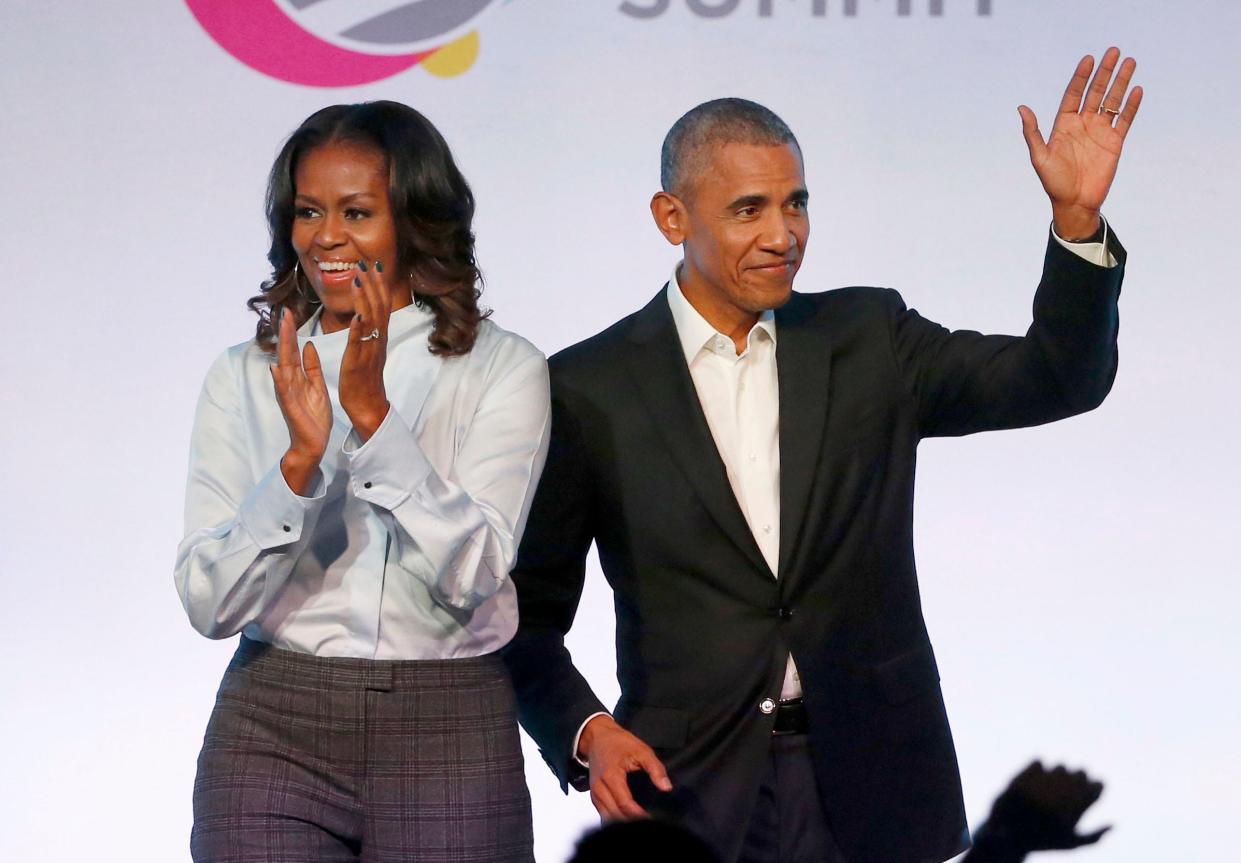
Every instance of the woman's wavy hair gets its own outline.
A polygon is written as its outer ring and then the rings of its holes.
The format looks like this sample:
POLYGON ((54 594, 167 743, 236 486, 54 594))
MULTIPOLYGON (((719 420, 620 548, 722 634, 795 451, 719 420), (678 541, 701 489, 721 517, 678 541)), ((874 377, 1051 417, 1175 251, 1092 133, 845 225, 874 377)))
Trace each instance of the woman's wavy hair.
POLYGON ((292 244, 296 171, 300 159, 309 152, 328 143, 351 143, 372 147, 384 155, 387 165, 390 206, 396 226, 399 272, 410 274, 414 301, 433 310, 435 318, 428 349, 437 356, 460 356, 472 350, 481 320, 490 314, 479 309, 482 278, 476 262, 472 226, 475 203, 470 187, 458 169, 442 136, 420 112, 393 100, 327 107, 309 116, 284 144, 272 167, 267 187, 266 210, 271 240, 268 257, 273 273, 247 305, 259 315, 255 341, 266 351, 275 351, 276 325, 284 308, 291 309, 298 327, 312 316, 320 304, 305 274, 296 266, 298 259, 292 244))

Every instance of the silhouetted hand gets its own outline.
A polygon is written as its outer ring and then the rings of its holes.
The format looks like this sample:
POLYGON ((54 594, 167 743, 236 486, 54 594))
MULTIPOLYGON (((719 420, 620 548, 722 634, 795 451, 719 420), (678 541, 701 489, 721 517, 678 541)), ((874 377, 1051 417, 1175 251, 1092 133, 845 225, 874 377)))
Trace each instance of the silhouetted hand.
POLYGON ((1105 827, 1088 834, 1077 833, 1077 824, 1084 813, 1102 794, 1103 783, 1091 780, 1083 771, 1071 772, 1061 765, 1047 771, 1039 761, 1035 761, 1018 774, 994 803, 988 820, 976 834, 974 848, 965 859, 966 863, 1016 863, 1032 851, 1072 849, 1097 842, 1111 827, 1105 827))

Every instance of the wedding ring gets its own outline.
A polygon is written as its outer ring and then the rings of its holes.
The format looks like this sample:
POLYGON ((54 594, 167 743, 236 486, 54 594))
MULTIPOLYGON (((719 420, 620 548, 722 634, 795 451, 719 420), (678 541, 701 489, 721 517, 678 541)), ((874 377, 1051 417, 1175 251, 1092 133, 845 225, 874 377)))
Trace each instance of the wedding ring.
POLYGON ((1100 106, 1099 113, 1105 113, 1109 115, 1116 116, 1122 112, 1118 109, 1111 108, 1104 106, 1100 106))
POLYGON ((375 328, 367 335, 361 337, 360 340, 364 342, 377 339, 380 337, 380 332, 378 328, 375 328))

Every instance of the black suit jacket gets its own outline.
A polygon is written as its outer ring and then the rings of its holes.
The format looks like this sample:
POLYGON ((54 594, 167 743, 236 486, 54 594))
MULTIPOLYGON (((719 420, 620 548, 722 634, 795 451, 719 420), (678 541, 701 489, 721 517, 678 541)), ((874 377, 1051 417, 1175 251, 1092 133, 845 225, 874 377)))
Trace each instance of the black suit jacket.
POLYGON ((582 787, 585 777, 569 749, 586 716, 603 708, 563 647, 582 589, 587 551, 593 540, 615 599, 618 676, 622 694, 613 714, 663 758, 677 791, 673 801, 690 825, 735 859, 768 752, 773 717, 759 709, 763 700, 778 698, 789 650, 796 658, 805 694, 816 773, 832 829, 847 859, 860 863, 942 860, 962 850, 968 840, 955 754, 939 686, 939 673, 920 609, 912 540, 915 455, 921 438, 1044 423, 1097 407, 1111 387, 1116 368, 1117 305, 1125 251, 1113 240, 1118 268, 1096 267, 1050 241, 1031 326, 1024 338, 949 331, 907 309, 895 291, 862 287, 793 296, 776 314, 781 456, 779 573, 769 571, 736 501, 701 409, 662 290, 645 308, 550 359, 553 415, 551 448, 513 573, 522 615, 518 634, 505 653, 518 691, 521 720, 562 782, 582 787))

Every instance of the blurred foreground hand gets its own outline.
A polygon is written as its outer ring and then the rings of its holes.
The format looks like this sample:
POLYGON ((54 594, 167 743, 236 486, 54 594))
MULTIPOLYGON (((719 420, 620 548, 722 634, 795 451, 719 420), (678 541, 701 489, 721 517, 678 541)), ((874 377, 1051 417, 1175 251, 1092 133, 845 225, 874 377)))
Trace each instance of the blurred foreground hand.
POLYGON ((988 819, 975 835, 973 848, 963 859, 963 863, 1017 863, 1034 851, 1072 849, 1097 842, 1111 827, 1105 827, 1087 834, 1077 833, 1077 825, 1084 812, 1102 795, 1103 783, 1091 779, 1082 771, 1071 772, 1063 766, 1047 769, 1036 760, 1014 778, 1006 789, 995 801, 988 819))

